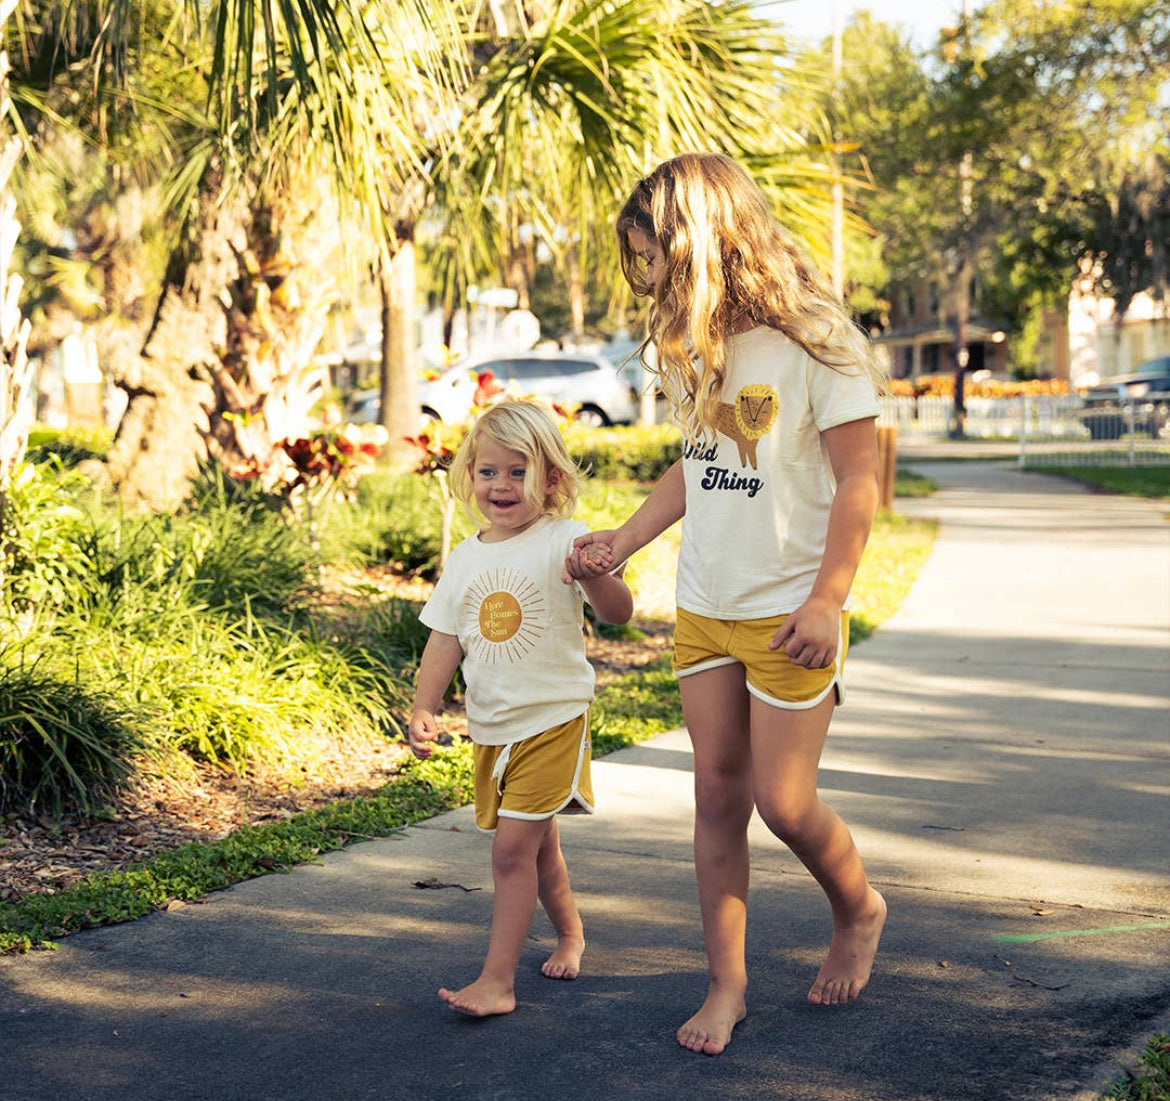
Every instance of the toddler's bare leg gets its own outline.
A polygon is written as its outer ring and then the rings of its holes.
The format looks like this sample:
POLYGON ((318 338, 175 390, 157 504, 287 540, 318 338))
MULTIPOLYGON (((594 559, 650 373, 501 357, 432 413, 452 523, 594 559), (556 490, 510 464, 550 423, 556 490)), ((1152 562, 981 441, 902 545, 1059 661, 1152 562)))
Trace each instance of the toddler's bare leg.
POLYGON ((488 951, 480 976, 471 984, 457 991, 441 988, 438 995, 455 1010, 476 1017, 508 1013, 515 1009, 514 979, 516 969, 535 911, 538 889, 537 856, 548 827, 548 821, 531 821, 500 817, 493 843, 492 862, 494 889, 493 918, 488 951))
POLYGON ((780 709, 752 699, 752 751, 757 809, 772 832, 788 845, 826 892, 833 916, 833 932, 828 955, 807 995, 811 1004, 839 1005, 855 999, 868 983, 886 914, 885 900, 868 882, 858 851, 844 822, 817 795, 817 770, 835 701, 831 696, 816 707, 801 711, 780 709))
POLYGON ((748 702, 742 666, 729 665, 679 679, 685 719, 694 749, 695 799, 694 858, 708 962, 708 991, 702 1007, 676 1031, 677 1043, 690 1050, 710 1055, 720 1054, 730 1041, 734 1027, 745 1017, 747 980, 745 958, 746 906, 749 877, 747 827, 752 811, 751 763, 748 730, 748 702))
POLYGON ((549 820, 549 825, 537 857, 539 898, 555 929, 557 936, 557 947, 540 969, 545 976, 556 979, 571 980, 578 977, 585 944, 582 921, 572 895, 567 867, 560 847, 558 825, 555 818, 549 820))

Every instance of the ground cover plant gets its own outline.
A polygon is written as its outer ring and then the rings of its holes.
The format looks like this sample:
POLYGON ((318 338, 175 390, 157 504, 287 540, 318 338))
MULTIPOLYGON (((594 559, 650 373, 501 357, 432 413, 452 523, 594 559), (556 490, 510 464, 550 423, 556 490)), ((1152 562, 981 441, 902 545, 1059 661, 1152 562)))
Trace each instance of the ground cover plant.
POLYGON ((1102 1101, 1170 1101, 1170 1034, 1157 1034, 1152 1037, 1137 1058, 1137 1066, 1107 1087, 1102 1101))

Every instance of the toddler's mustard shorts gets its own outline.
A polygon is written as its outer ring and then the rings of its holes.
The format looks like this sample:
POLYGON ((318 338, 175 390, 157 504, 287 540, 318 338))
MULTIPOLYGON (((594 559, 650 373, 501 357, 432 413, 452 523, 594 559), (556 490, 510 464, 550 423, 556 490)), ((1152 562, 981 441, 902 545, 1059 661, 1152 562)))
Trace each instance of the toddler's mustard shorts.
POLYGON ((483 831, 495 831, 499 817, 533 820, 547 819, 558 813, 594 813, 594 798, 591 783, 591 748, 588 725, 588 713, 517 742, 504 746, 474 745, 476 825, 483 831))
POLYGON ((782 615, 750 620, 726 620, 709 618, 678 608, 675 628, 673 669, 680 678, 725 665, 741 663, 745 670, 746 686, 751 693, 768 704, 787 709, 807 709, 821 702, 831 689, 836 691, 838 704, 843 702, 845 694, 842 673, 849 635, 849 614, 842 611, 836 657, 831 665, 821 669, 808 669, 794 664, 784 649, 770 650, 767 646, 788 616, 782 615))

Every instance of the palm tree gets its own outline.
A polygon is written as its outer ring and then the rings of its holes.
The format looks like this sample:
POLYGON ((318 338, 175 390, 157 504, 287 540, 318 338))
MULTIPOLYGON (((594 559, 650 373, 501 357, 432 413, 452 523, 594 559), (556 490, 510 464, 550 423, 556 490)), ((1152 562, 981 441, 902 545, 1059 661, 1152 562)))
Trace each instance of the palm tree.
MULTIPOLYGON (((495 255, 501 273, 524 297, 523 266, 512 262, 521 250, 516 228, 523 226, 549 247, 569 292, 572 330, 579 335, 584 327, 584 289, 590 281, 616 285, 616 253, 608 228, 627 187, 661 159, 688 149, 718 149, 746 161, 772 191, 793 232, 814 238, 827 209, 823 203, 831 169, 808 138, 806 121, 786 108, 786 86, 803 78, 796 67, 778 67, 788 51, 777 27, 757 17, 747 0, 560 0, 522 8, 520 17, 482 33, 476 48, 476 77, 467 94, 458 154, 436 165, 437 204, 451 218, 465 219, 463 234, 448 226, 440 236, 460 249, 464 262, 495 255), (467 196, 478 197, 477 217, 469 219, 467 196), (476 233, 476 247, 466 246, 468 228, 476 233)), ((453 265, 457 257, 449 250, 444 261, 453 265)))
MULTIPOLYGON (((16 216, 15 203, 9 191, 9 178, 23 150, 23 141, 9 133, 0 146, 0 493, 8 482, 14 468, 24 457, 33 409, 27 397, 32 371, 26 353, 30 323, 22 316, 19 304, 21 285, 20 277, 10 273, 11 255, 21 228, 16 216)), ((0 115, 5 121, 5 132, 11 106, 8 94, 9 59, 6 52, 0 49, 0 115)), ((0 32, 15 8, 15 0, 4 0, 0 5, 0 32)))
POLYGON ((305 225, 315 225, 322 241, 332 236, 322 214, 335 207, 338 218, 362 219, 391 260, 394 200, 422 170, 426 108, 438 113, 463 80, 453 3, 442 0, 397 0, 370 5, 359 0, 307 0, 294 8, 277 0, 173 6, 159 1, 96 0, 65 6, 25 1, 21 26, 20 99, 30 124, 48 132, 64 112, 98 138, 111 170, 167 177, 175 238, 139 350, 112 367, 129 400, 109 463, 126 498, 164 506, 179 498, 200 456, 210 452, 234 464, 261 464, 273 440, 290 428, 303 429, 311 359, 329 292, 324 280, 297 279, 299 263, 316 276, 330 267, 317 251, 304 253, 305 225), (335 181, 335 203, 314 202, 324 172, 335 181), (142 157, 144 139, 156 157, 142 157), (191 84, 206 93, 191 97, 191 84))

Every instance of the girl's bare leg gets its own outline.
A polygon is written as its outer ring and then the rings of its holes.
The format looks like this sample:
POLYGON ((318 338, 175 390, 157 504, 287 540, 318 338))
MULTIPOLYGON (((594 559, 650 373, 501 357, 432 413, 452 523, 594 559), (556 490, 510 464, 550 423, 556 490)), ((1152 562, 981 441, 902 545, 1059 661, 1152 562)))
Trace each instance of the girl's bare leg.
POLYGON ((841 818, 818 797, 817 771, 835 700, 832 693, 823 703, 806 710, 779 709, 753 698, 751 705, 752 755, 755 803, 765 823, 796 855, 824 889, 832 911, 833 933, 828 955, 807 995, 812 1004, 838 1005, 855 999, 868 982, 886 914, 884 898, 870 885, 851 835, 841 818))
POLYGON ((692 1051, 713 1055, 724 1051, 736 1024, 745 1017, 747 980, 745 960, 746 909, 749 875, 747 828, 752 812, 751 745, 749 735, 749 705, 742 666, 728 665, 679 679, 684 715, 694 751, 695 802, 694 857, 709 970, 708 993, 702 1007, 676 1032, 678 1043, 692 1051))
POLYGON ((491 851, 494 886, 493 918, 488 951, 480 976, 472 984, 453 992, 441 987, 438 995, 455 1010, 476 1017, 507 1013, 515 1009, 514 976, 535 911, 538 893, 537 857, 552 820, 532 821, 500 817, 491 851))
POLYGON ((539 898, 555 929, 557 936, 557 947, 541 968, 542 974, 553 979, 571 980, 578 977, 585 944, 582 921, 571 892, 567 867, 560 847, 558 823, 552 818, 537 857, 539 898))

